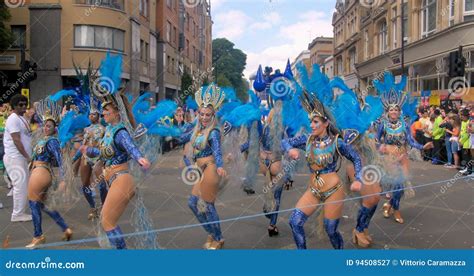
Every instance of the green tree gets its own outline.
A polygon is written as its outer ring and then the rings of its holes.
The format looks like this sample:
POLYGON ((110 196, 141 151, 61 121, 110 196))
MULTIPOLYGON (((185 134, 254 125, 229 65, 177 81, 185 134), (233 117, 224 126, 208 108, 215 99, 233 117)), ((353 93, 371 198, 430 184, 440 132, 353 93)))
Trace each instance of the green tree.
POLYGON ((223 87, 231 87, 233 86, 229 79, 223 74, 219 74, 216 82, 218 86, 223 87))
POLYGON ((246 54, 242 50, 234 48, 235 44, 225 38, 219 38, 213 40, 212 48, 213 46, 213 65, 215 69, 214 73, 216 77, 218 85, 227 86, 223 84, 226 80, 230 82, 230 86, 234 88, 239 99, 243 100, 247 99, 247 90, 244 83, 243 74, 246 64, 246 54))
POLYGON ((191 75, 186 71, 185 71, 181 79, 181 93, 184 93, 184 91, 188 91, 188 90, 193 84, 193 79, 191 75))
POLYGON ((7 6, 6 7, 5 1, 0 1, 0 50, 4 50, 10 47, 13 40, 13 37, 10 29, 6 27, 6 26, 5 22, 9 21, 11 17, 10 13, 7 6))

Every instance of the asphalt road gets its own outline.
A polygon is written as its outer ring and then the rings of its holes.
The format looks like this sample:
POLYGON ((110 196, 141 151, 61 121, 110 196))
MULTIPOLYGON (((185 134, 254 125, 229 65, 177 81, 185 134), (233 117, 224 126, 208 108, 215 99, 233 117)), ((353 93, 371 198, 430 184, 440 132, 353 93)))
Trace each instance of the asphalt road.
MULTIPOLYGON (((455 176, 457 171, 429 164, 425 162, 412 162, 413 185, 418 187, 414 198, 402 200, 402 213, 406 223, 401 225, 390 219, 384 219, 381 212, 381 202, 370 228, 374 240, 373 249, 472 249, 474 244, 473 194, 474 178, 459 179, 455 176), (445 180, 444 183, 424 185, 445 180)), ((288 220, 291 211, 284 211, 292 208, 306 188, 309 175, 303 172, 295 175, 295 182, 292 189, 283 192, 282 203, 278 224, 280 236, 270 238, 267 233, 268 220, 262 215, 264 176, 259 176, 257 180, 257 194, 249 196, 244 193, 237 184, 230 183, 220 192, 216 205, 221 220, 226 249, 295 249, 288 220)), ((187 199, 192 187, 183 183, 179 166, 179 153, 167 153, 149 174, 140 189, 153 224, 152 228, 158 230, 158 246, 167 249, 199 249, 207 236, 201 226, 194 226, 198 223, 187 206, 187 199)), ((61 212, 67 222, 74 231, 74 244, 56 244, 61 241, 62 234, 58 226, 47 216, 43 214, 43 230, 47 238, 48 248, 81 249, 100 248, 96 238, 97 222, 87 221, 88 206, 82 195, 76 202, 61 212)), ((0 239, 5 242, 7 235, 9 248, 20 248, 29 243, 32 237, 33 229, 31 222, 11 223, 12 198, 6 196, 8 191, 2 179, 0 185, 0 201, 5 205, 0 211, 0 239)), ((340 227, 347 249, 356 248, 351 242, 351 232, 355 224, 358 200, 347 199, 340 227)), ((314 214, 305 225, 308 249, 321 249, 332 248, 325 233, 318 235, 317 226, 317 219, 314 214)), ((125 233, 136 232, 130 219, 136 199, 128 207, 119 224, 125 233)), ((134 248, 135 240, 130 236, 127 240, 129 248, 134 248)), ((79 178, 75 184, 79 189, 79 178)), ((233 168, 227 168, 231 174, 233 168)))

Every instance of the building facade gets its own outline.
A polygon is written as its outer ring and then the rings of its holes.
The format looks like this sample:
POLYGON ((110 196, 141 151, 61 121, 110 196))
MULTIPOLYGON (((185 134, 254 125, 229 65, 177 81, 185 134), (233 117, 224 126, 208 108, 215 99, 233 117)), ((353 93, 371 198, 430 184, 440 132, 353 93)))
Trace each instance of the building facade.
POLYGON ((333 42, 333 38, 327 37, 317 37, 308 45, 308 49, 310 53, 310 58, 311 66, 315 64, 320 64, 318 65, 323 66, 325 59, 332 55, 333 55, 334 47, 333 42))
POLYGON ((359 87, 358 77, 355 66, 357 62, 357 53, 361 50, 359 49, 360 33, 360 20, 363 10, 359 0, 338 0, 336 4, 336 12, 334 13, 332 22, 334 30, 334 74, 343 78, 349 87, 357 90, 359 87))
POLYGON ((301 62, 302 63, 303 63, 307 70, 310 70, 312 68, 310 55, 310 51, 309 50, 305 50, 301 52, 291 64, 291 68, 294 75, 298 74, 297 73, 296 65, 301 62))
POLYGON ((0 92, 4 103, 15 93, 19 93, 22 87, 27 86, 30 90, 30 100, 35 101, 62 89, 78 86, 74 64, 86 70, 90 61, 94 68, 98 68, 107 52, 123 55, 123 86, 134 95, 145 92, 152 92, 156 100, 176 97, 181 85, 181 77, 185 71, 194 76, 201 76, 203 72, 210 71, 212 67, 212 23, 210 15, 210 7, 206 1, 197 1, 198 5, 184 5, 190 1, 178 0, 109 0, 105 1, 89 0, 43 0, 33 1, 25 0, 20 7, 10 8, 11 20, 7 24, 11 29, 14 36, 14 42, 10 48, 0 54, 0 92), (26 84, 22 77, 22 52, 25 60, 37 64, 37 79, 26 84))
POLYGON ((208 76, 212 78, 212 23, 210 5, 207 1, 199 1, 193 2, 181 0, 157 0, 157 11, 158 19, 156 25, 159 34, 158 39, 158 63, 162 65, 163 70, 158 72, 157 76, 157 80, 159 84, 160 96, 167 98, 175 98, 181 90, 181 79, 185 73, 191 75, 195 81, 200 82, 208 76))
POLYGON ((468 101, 473 101, 474 72, 474 37, 471 32, 474 28, 474 0, 382 0, 374 1, 372 5, 363 5, 358 1, 338 1, 333 21, 336 42, 335 59, 336 74, 346 76, 351 73, 359 78, 356 86, 371 93, 372 81, 380 76, 385 71, 390 71, 396 76, 402 75, 402 59, 404 63, 404 74, 408 76, 408 91, 413 91, 417 96, 422 91, 428 91, 442 99, 448 95, 450 78, 448 77, 449 59, 449 53, 458 50, 461 45, 466 59, 466 84, 470 86, 458 97, 468 101), (405 45, 402 52, 402 39, 405 45), (343 19, 342 14, 347 14, 343 19), (340 35, 341 27, 343 35, 340 35))
POLYGON ((334 77, 334 58, 335 57, 331 56, 327 58, 326 59, 324 62, 324 66, 323 64, 322 70, 326 75, 329 79, 335 78, 334 77))
POLYGON ((22 47, 24 47, 24 59, 37 64, 37 79, 29 83, 30 93, 30 100, 35 101, 59 90, 77 85, 76 74, 74 64, 86 70, 90 61, 94 68, 98 68, 102 60, 107 52, 123 55, 123 84, 130 93, 137 94, 144 91, 156 91, 156 74, 157 70, 156 55, 156 0, 140 0, 138 6, 130 1, 121 0, 105 1, 83 0, 42 0, 40 1, 25 1, 22 6, 9 9, 12 16, 9 24, 15 37, 13 45, 0 56, 0 67, 1 75, 8 80, 2 82, 1 94, 13 92, 11 88, 21 74, 22 47))

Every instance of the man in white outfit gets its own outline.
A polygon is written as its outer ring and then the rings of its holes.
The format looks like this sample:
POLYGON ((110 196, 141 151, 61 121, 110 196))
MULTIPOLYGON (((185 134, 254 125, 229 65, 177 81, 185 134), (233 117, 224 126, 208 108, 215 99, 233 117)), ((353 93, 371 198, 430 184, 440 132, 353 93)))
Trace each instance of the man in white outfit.
POLYGON ((31 160, 31 130, 28 122, 23 116, 27 110, 28 99, 21 95, 16 95, 11 98, 10 102, 13 112, 8 118, 5 125, 4 140, 3 140, 5 152, 4 161, 5 168, 12 182, 13 188, 13 211, 11 217, 12 222, 32 221, 32 216, 26 213, 27 207, 27 195, 28 191, 27 187, 28 183, 29 175, 28 165, 31 160))

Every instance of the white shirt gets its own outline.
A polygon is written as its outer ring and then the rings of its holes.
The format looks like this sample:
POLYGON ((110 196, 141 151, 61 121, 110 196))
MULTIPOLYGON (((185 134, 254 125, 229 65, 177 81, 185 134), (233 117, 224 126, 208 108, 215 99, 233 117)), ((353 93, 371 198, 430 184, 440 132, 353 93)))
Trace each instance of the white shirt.
POLYGON ((15 145, 13 140, 11 136, 12 133, 20 133, 21 141, 26 152, 30 157, 32 152, 31 137, 31 132, 30 127, 27 121, 24 117, 20 116, 13 112, 8 118, 5 125, 4 139, 3 140, 5 152, 5 156, 12 158, 24 158, 15 145))
MULTIPOLYGON (((427 128, 425 129, 428 130, 430 132, 434 131, 433 130, 433 124, 432 122, 428 120, 423 126, 423 129, 427 128)), ((431 135, 430 135, 426 133, 424 133, 425 137, 427 138, 431 138, 431 135)))

